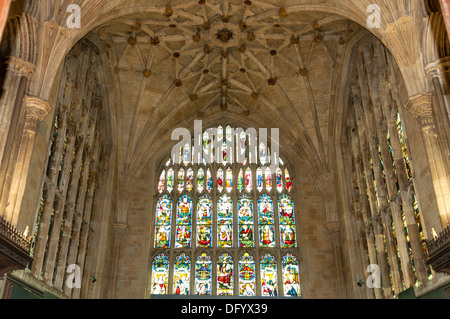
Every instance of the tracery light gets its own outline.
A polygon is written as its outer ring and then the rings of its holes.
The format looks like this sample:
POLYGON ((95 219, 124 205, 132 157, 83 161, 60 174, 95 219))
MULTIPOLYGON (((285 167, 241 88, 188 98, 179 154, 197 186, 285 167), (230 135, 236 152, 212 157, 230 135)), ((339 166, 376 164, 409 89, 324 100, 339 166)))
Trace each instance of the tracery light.
POLYGON ((255 263, 252 256, 247 253, 245 253, 241 258, 238 263, 239 267, 239 296, 256 296, 256 287, 255 280, 256 276, 255 271, 255 263))
MULTIPOLYGON (((295 295, 293 290, 286 291, 285 287, 292 279, 292 274, 288 279, 278 282, 277 277, 277 269, 281 269, 280 275, 290 267, 299 268, 298 262, 288 267, 282 263, 286 254, 274 252, 287 248, 297 249, 296 223, 293 197, 295 193, 290 173, 281 158, 270 153, 270 147, 258 142, 244 132, 236 133, 235 140, 232 135, 233 131, 230 126, 219 126, 225 140, 218 144, 213 130, 206 130, 203 134, 203 148, 211 151, 202 155, 215 159, 220 158, 223 162, 206 161, 204 157, 195 163, 192 153, 185 151, 191 148, 183 146, 180 150, 181 165, 170 159, 166 161, 158 174, 156 211, 154 245, 156 251, 163 253, 172 251, 174 256, 167 270, 155 270, 173 280, 170 286, 162 286, 158 291, 151 285, 150 293, 158 293, 210 295, 275 296, 280 293, 286 296, 295 295), (269 164, 272 157, 277 159, 278 168, 274 171, 263 163, 269 164), (193 289, 189 289, 188 266, 194 279, 193 289), (251 154, 250 147, 256 149, 256 163, 249 161, 251 154), (233 159, 238 159, 240 151, 244 163, 233 163, 233 159), (254 259, 259 250, 263 258, 254 259), (245 249, 237 254, 237 249, 245 249), (189 260, 194 261, 191 268, 189 260), (232 273, 237 270, 236 278, 232 273), (216 256, 213 261, 210 256, 216 256), (234 145, 235 149, 228 147, 234 145)), ((290 259, 297 261, 295 255, 290 259)), ((299 291, 294 284, 294 291, 299 291)))
POLYGON ((151 286, 152 294, 159 295, 163 295, 167 294, 168 289, 169 265, 168 257, 163 253, 155 257, 154 261, 152 265, 152 282, 151 286))
POLYGON ((299 269, 298 262, 296 257, 289 253, 283 257, 282 266, 283 283, 284 295, 287 296, 296 297, 301 295, 300 286, 299 273, 299 269))
POLYGON ((195 266, 195 295, 212 295, 212 265, 211 258, 206 253, 202 253, 197 259, 195 266))
POLYGON ((174 265, 173 290, 176 295, 189 295, 190 287, 190 264, 189 257, 183 253, 176 257, 174 265))

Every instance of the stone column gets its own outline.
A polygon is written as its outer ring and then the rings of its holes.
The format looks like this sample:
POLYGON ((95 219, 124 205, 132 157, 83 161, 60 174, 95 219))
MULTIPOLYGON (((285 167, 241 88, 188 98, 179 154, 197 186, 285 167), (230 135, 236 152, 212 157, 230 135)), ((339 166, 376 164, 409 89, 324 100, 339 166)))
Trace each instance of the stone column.
POLYGON ((21 131, 24 124, 20 117, 23 112, 22 106, 27 82, 34 72, 35 66, 19 57, 8 57, 7 63, 7 70, 4 81, 5 87, 0 98, 0 192, 1 204, 0 215, 6 214, 6 208, 8 201, 10 187, 12 180, 12 173, 15 168, 10 166, 10 163, 15 164, 14 158, 15 150, 15 143, 18 143, 16 133, 21 131))
POLYGON ((127 228, 127 225, 123 223, 117 223, 117 221, 114 225, 114 244, 112 262, 112 267, 110 281, 111 279, 110 286, 111 288, 109 292, 109 298, 114 298, 115 296, 118 272, 118 267, 120 251, 121 244, 123 236, 127 228))
MULTIPOLYGON (((30 167, 31 158, 34 146, 36 134, 39 128, 40 122, 51 112, 51 108, 47 102, 35 97, 26 96, 25 99, 25 124, 15 168, 12 180, 8 203, 6 210, 6 219, 14 225, 18 225, 21 206, 30 167)), ((29 223, 25 222, 26 226, 32 227, 34 215, 33 213, 28 219, 29 223)))
POLYGON ((444 157, 439 146, 439 143, 433 118, 432 101, 432 93, 422 93, 411 97, 405 107, 418 121, 422 135, 433 182, 433 186, 438 208, 438 212, 443 229, 450 225, 450 186, 445 167, 447 165, 444 163, 450 159, 444 157))
POLYGON ((338 222, 330 222, 325 225, 325 227, 330 235, 331 239, 331 243, 333 248, 333 253, 335 265, 336 281, 338 287, 339 298, 345 298, 345 293, 343 290, 344 284, 344 280, 342 277, 343 271, 342 260, 342 256, 340 242, 340 228, 338 222))

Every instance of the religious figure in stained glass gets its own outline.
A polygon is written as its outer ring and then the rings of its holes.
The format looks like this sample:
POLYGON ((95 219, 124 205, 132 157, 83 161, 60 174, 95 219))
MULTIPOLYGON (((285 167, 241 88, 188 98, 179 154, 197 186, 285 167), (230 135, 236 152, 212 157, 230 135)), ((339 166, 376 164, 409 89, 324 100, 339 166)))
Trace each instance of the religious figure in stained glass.
POLYGON ((217 295, 220 296, 229 295, 233 295, 233 261, 231 256, 227 253, 223 253, 219 258, 217 264, 217 295))
POLYGON ((275 247, 274 225, 274 221, 273 202, 270 196, 264 195, 260 196, 258 200, 258 216, 260 240, 260 247, 275 247))
POLYGON ((166 172, 167 171, 163 170, 160 177, 158 184, 158 192, 160 193, 164 191, 165 185, 165 176, 166 172))
POLYGON ((151 290, 151 294, 159 295, 163 295, 167 294, 168 283, 169 269, 169 264, 168 257, 162 253, 155 258, 152 264, 152 273, 151 290))
POLYGON ((261 296, 278 296, 278 292, 277 285, 278 285, 277 278, 277 265, 274 256, 268 253, 262 257, 260 264, 261 288, 261 296))
POLYGON ((238 210, 239 232, 239 247, 246 248, 250 247, 254 247, 253 232, 253 203, 250 197, 246 195, 240 197, 238 204, 238 210))
POLYGON ((181 197, 178 202, 176 223, 177 223, 176 235, 176 239, 175 248, 189 248, 191 243, 191 234, 192 228, 191 230, 192 208, 192 202, 191 198, 186 195, 181 197))
MULTIPOLYGON (((194 163, 189 147, 182 147, 177 155, 182 162, 182 166, 169 159, 162 168, 155 188, 159 196, 156 207, 155 218, 155 248, 172 249, 175 257, 170 264, 166 256, 167 266, 152 268, 152 292, 168 294, 169 268, 171 281, 170 293, 182 295, 196 294, 201 295, 232 295, 235 289, 238 296, 255 296, 259 284, 262 296, 277 296, 277 266, 283 281, 280 287, 281 293, 286 296, 300 296, 300 286, 298 273, 299 265, 294 255, 281 253, 281 249, 297 247, 295 215, 293 200, 289 195, 293 187, 289 173, 281 158, 277 158, 280 165, 275 172, 263 165, 271 160, 270 147, 260 143, 255 139, 246 143, 247 137, 246 132, 238 133, 234 142, 230 132, 232 127, 227 126, 226 142, 222 140, 219 147, 212 147, 218 137, 213 130, 203 134, 203 148, 212 150, 203 157, 199 156, 199 163, 194 163), (283 259, 276 260, 272 254, 263 254, 259 264, 245 250, 236 261, 237 277, 233 277, 234 265, 231 253, 236 248, 249 249, 259 255, 258 250, 268 248, 278 248, 283 259), (199 248, 206 250, 197 256, 191 267, 187 253, 199 248), (214 247, 222 249, 218 258, 213 262, 207 253, 214 247), (237 166, 229 165, 235 157, 245 160, 237 166), (210 163, 214 159, 224 160, 224 164, 214 165, 210 163), (212 291, 213 266, 214 270, 216 291, 212 291), (227 147, 229 142, 236 146, 236 150, 227 147), (184 254, 179 253, 176 248, 184 248, 184 254), (195 280, 191 290, 191 273, 195 280), (237 216, 233 217, 233 209, 237 210, 237 216), (195 224, 192 220, 195 207, 195 224), (234 230, 234 218, 238 228, 234 230), (237 201, 233 208, 233 198, 237 201), (233 240, 236 235, 236 240, 233 247, 233 240), (236 278, 236 286, 232 280, 236 278), (174 213, 175 221, 171 220, 174 213)), ((219 135, 224 133, 223 126, 219 126, 219 135)))
POLYGON ((155 240, 155 248, 169 248, 170 246, 171 225, 172 209, 172 200, 166 195, 165 195, 159 199, 157 203, 156 210, 155 240))
POLYGON ((179 295, 189 295, 190 285, 190 262, 188 257, 183 253, 176 257, 174 266, 173 289, 174 294, 179 295))
POLYGON ((195 266, 195 295, 211 295, 212 283, 212 263, 210 257, 203 252, 197 259, 195 266))
POLYGON ((197 206, 197 247, 211 247, 211 234, 212 214, 213 208, 211 199, 206 195, 200 196, 197 206))
POLYGON ((297 297, 301 296, 299 274, 299 265, 296 257, 289 253, 283 257, 282 263, 283 285, 284 295, 286 296, 297 297))
POLYGON ((241 257, 238 264, 239 270, 239 296, 256 296, 255 273, 255 263, 252 256, 246 253, 241 257))

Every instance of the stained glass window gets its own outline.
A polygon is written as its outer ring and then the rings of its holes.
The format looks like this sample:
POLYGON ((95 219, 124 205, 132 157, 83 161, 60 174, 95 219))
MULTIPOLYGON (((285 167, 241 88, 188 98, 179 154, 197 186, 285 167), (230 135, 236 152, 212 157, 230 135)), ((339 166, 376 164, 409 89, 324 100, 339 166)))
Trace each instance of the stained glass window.
POLYGON ((260 196, 258 200, 258 219, 259 229, 260 247, 275 247, 275 235, 273 202, 270 196, 264 194, 264 195, 260 196))
POLYGON ((261 192, 263 190, 264 186, 264 179, 263 175, 262 170, 261 168, 258 168, 256 172, 256 186, 259 192, 261 192))
POLYGON ((186 187, 188 192, 191 192, 193 189, 194 177, 194 173, 192 169, 193 168, 189 168, 187 172, 186 183, 186 187))
POLYGON ((200 193, 202 193, 204 189, 205 177, 204 171, 203 168, 201 168, 198 170, 197 179, 197 191, 200 193))
POLYGON ((160 192, 160 193, 164 191, 165 185, 165 178, 166 172, 167 171, 163 170, 160 177, 158 184, 158 192, 160 192))
POLYGON ((171 167, 171 169, 169 169, 167 177, 167 189, 169 193, 172 192, 172 191, 174 187, 174 171, 171 167))
POLYGON ((212 231, 211 224, 212 226, 212 214, 213 210, 212 201, 210 197, 206 195, 204 195, 199 198, 197 206, 197 247, 205 247, 203 248, 211 247, 212 231))
POLYGON ((190 285, 190 262, 188 257, 183 253, 176 257, 174 267, 173 288, 174 294, 179 295, 189 295, 190 285))
POLYGON ((171 227, 172 211, 172 202, 171 198, 165 195, 159 199, 157 203, 156 210, 156 215, 155 238, 155 247, 160 248, 170 248, 171 227))
POLYGON ((256 287, 255 280, 256 276, 255 271, 255 263, 252 256, 246 253, 241 257, 238 264, 239 268, 239 296, 256 296, 256 287))
POLYGON ((217 188, 219 192, 221 192, 223 191, 224 175, 223 170, 224 169, 220 168, 217 173, 217 188))
POLYGON ((151 293, 157 295, 164 295, 168 293, 168 284, 169 268, 169 264, 168 257, 162 253, 155 258, 152 265, 152 276, 151 289, 151 293))
MULTIPOLYGON (((155 189, 158 196, 156 206, 154 246, 158 253, 169 252, 175 257, 169 262, 166 256, 167 267, 152 271, 151 279, 165 275, 161 291, 170 294, 179 294, 255 296, 260 293, 264 296, 286 295, 285 286, 297 277, 291 275, 277 282, 277 269, 281 270, 280 277, 288 267, 291 274, 298 263, 287 266, 282 262, 288 257, 283 249, 289 248, 292 256, 291 260, 296 261, 295 252, 297 245, 296 223, 292 195, 294 189, 288 168, 278 156, 271 153, 271 146, 254 139, 253 133, 225 126, 220 126, 199 134, 203 145, 203 154, 194 154, 195 149, 183 146, 177 154, 182 163, 168 159, 159 172, 155 189), (269 166, 271 158, 276 158, 278 167, 274 172, 269 166), (278 249, 279 253, 266 255, 265 248, 278 249), (233 257, 236 249, 245 249, 233 263, 233 257), (274 255, 285 256, 277 260, 274 255), (241 162, 232 163, 241 157, 241 162), (238 272, 234 278, 233 274, 234 269, 238 272), (168 277, 172 280, 167 287, 168 277), (214 162, 221 158, 222 163, 214 162), (210 256, 216 256, 213 261, 210 256), (194 155, 198 161, 194 161, 194 155)), ((152 287, 150 293, 161 293, 152 287)), ((293 288, 299 292, 299 285, 293 288)))
POLYGON ((293 203, 292 199, 287 195, 282 195, 278 201, 278 208, 281 240, 281 244, 282 248, 289 248, 296 247, 296 234, 295 219, 293 203))
POLYGON ((195 295, 211 295, 212 285, 212 263, 210 257, 203 252, 197 259, 195 266, 195 295))
POLYGON ((222 195, 219 199, 217 207, 218 224, 218 228, 217 232, 218 236, 218 248, 228 248, 232 247, 233 221, 233 206, 231 197, 228 195, 222 195))
POLYGON ((254 247, 254 237, 253 232, 254 234, 253 217, 253 201, 248 195, 244 195, 239 198, 238 205, 238 210, 239 232, 239 247, 244 248, 254 247))
POLYGON ((180 193, 183 192, 185 184, 185 172, 183 168, 181 168, 178 172, 178 190, 180 193))
POLYGON ((229 296, 233 295, 233 286, 234 288, 233 279, 233 261, 231 256, 227 253, 223 253, 219 258, 217 264, 217 295, 222 296, 229 296))
POLYGON ((189 248, 191 245, 191 238, 192 228, 191 224, 192 214, 192 202, 191 198, 185 195, 178 200, 176 222, 176 237, 175 248, 189 248))
POLYGON ((289 253, 283 257, 282 263, 283 285, 284 295, 286 296, 297 297, 301 296, 299 274, 299 265, 296 257, 289 253))
POLYGON ((277 265, 274 256, 268 253, 262 257, 260 264, 261 288, 261 296, 278 296, 277 268, 277 265))

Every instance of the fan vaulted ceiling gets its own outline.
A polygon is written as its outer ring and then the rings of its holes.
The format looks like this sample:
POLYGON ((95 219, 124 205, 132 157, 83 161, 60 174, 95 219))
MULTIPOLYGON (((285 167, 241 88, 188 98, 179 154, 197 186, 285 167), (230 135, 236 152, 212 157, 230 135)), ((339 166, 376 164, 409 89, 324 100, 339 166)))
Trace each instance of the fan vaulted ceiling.
POLYGON ((280 148, 299 154, 318 167, 326 167, 331 97, 336 76, 341 72, 341 61, 348 41, 362 27, 341 17, 324 13, 289 13, 284 9, 281 1, 241 1, 202 0, 198 1, 172 1, 170 5, 162 4, 150 12, 117 18, 95 29, 93 33, 108 45, 110 62, 115 85, 116 117, 121 130, 120 136, 125 168, 142 167, 148 159, 149 150, 167 147, 171 131, 177 127, 192 127, 194 119, 203 119, 204 123, 215 124, 219 121, 235 121, 235 125, 254 127, 280 128, 282 141, 280 148))

